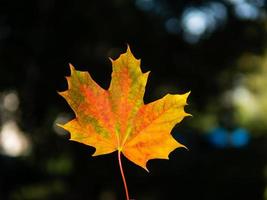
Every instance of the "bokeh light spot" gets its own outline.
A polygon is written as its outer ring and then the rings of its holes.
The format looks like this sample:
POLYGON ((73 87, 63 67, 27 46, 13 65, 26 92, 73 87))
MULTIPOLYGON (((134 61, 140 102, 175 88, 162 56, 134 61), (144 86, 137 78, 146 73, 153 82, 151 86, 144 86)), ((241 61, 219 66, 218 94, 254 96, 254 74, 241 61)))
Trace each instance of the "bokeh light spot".
POLYGON ((0 133, 0 142, 1 152, 6 155, 13 157, 15 157, 27 154, 29 151, 30 147, 30 143, 28 139, 24 134, 19 128, 16 123, 17 122, 12 121, 8 121, 3 124, 2 129, 0 133))
POLYGON ((245 146, 249 143, 250 137, 250 136, 247 130, 243 128, 239 128, 235 130, 234 130, 231 135, 231 142, 232 146, 237 147, 241 147, 245 146))
POLYGON ((213 129, 209 135, 209 140, 212 145, 218 148, 223 148, 227 147, 228 143, 228 132, 223 128, 218 127, 218 128, 213 129))
POLYGON ((213 2, 209 3, 205 10, 207 10, 207 11, 216 21, 216 26, 222 25, 219 23, 225 23, 225 22, 227 18, 227 9, 225 5, 217 2, 213 2))
POLYGON ((4 95, 3 98, 3 107, 7 110, 13 112, 17 110, 19 106, 19 99, 17 93, 12 91, 13 92, 10 92, 4 95))
POLYGON ((240 3, 235 6, 235 13, 238 18, 243 19, 247 19, 254 20, 258 18, 259 16, 259 8, 258 8, 255 6, 251 4, 247 3, 240 3))
POLYGON ((207 27, 207 17, 205 13, 200 10, 194 9, 189 9, 187 10, 186 10, 182 18, 182 25, 185 31, 185 32, 189 33, 193 35, 197 35, 198 36, 202 34, 206 31, 207 27))

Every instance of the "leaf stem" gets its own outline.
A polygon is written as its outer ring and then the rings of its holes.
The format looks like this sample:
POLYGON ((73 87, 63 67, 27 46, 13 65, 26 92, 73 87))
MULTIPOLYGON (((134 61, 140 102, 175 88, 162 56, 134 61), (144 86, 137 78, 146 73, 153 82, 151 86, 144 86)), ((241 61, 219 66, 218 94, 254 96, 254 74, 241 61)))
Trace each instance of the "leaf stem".
POLYGON ((127 186, 126 179, 124 175, 124 173, 121 160, 121 152, 122 151, 118 150, 118 160, 121 174, 123 182, 126 195, 126 200, 130 200, 127 186))

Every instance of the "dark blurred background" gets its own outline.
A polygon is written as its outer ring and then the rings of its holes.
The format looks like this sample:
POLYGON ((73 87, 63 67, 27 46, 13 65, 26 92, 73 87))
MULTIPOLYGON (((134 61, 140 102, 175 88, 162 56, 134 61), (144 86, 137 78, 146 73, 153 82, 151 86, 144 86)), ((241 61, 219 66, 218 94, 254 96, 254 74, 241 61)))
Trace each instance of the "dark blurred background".
POLYGON ((108 57, 115 58, 125 51, 127 42, 137 58, 142 58, 142 71, 152 71, 148 83, 145 98, 146 103, 159 98, 168 93, 183 93, 190 90, 189 105, 185 109, 194 116, 184 119, 172 132, 173 136, 190 150, 178 149, 171 153, 170 160, 154 160, 148 162, 149 173, 123 158, 131 198, 138 200, 180 200, 184 199, 201 200, 267 200, 267 37, 266 0, 260 0, 126 0, 92 1, 50 0, 31 0, 27 1, 11 0, 0 0, 0 172, 0 200, 120 200, 124 199, 124 192, 117 161, 116 153, 92 158, 91 155, 95 149, 78 143, 68 141, 69 134, 54 125, 58 122, 65 122, 74 117, 71 109, 57 91, 66 90, 67 86, 64 76, 69 75, 68 63, 72 63, 79 70, 89 71, 92 76, 102 87, 107 88, 110 82, 111 64, 108 57))

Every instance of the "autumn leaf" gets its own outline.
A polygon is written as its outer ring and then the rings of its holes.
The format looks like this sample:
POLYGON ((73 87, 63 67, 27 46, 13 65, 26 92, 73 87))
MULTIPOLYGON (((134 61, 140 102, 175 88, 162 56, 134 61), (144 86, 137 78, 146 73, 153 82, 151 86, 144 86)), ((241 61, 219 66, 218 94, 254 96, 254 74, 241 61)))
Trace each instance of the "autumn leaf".
POLYGON ((140 60, 135 58, 128 47, 126 53, 120 55, 119 59, 111 60, 113 69, 111 83, 108 90, 101 88, 91 77, 87 72, 78 71, 70 64, 71 75, 67 78, 68 86, 68 90, 58 93, 64 97, 75 113, 75 118, 67 123, 60 126, 71 133, 71 140, 76 141, 96 148, 94 156, 111 153, 118 150, 131 161, 147 170, 146 165, 147 161, 151 159, 168 159, 168 155, 176 148, 185 146, 178 142, 171 136, 171 129, 185 117, 189 115, 183 110, 189 93, 178 95, 169 94, 158 100, 145 105, 143 99, 148 76, 150 72, 142 73, 140 66, 140 60))

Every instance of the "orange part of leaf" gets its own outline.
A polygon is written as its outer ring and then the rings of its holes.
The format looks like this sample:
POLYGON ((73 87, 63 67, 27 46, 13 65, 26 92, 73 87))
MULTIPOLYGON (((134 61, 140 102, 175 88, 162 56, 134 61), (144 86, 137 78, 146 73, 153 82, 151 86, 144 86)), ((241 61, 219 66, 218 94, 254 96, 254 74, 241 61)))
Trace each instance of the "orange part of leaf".
POLYGON ((91 77, 87 72, 78 71, 70 64, 71 76, 67 77, 68 85, 68 90, 58 93, 64 97, 75 113, 76 118, 65 124, 60 126, 71 133, 71 139, 78 142, 97 148, 93 156, 111 153, 117 150, 121 152, 131 161, 147 170, 146 165, 148 160, 158 158, 163 159, 167 159, 170 152, 179 147, 185 147, 172 137, 171 132, 172 128, 186 116, 190 115, 183 110, 189 93, 181 95, 173 95, 169 94, 162 98, 154 102, 144 105, 143 98, 149 72, 143 74, 140 67, 140 60, 135 58, 128 47, 126 53, 122 54, 117 60, 111 60, 113 69, 111 83, 108 90, 101 88, 91 77))

